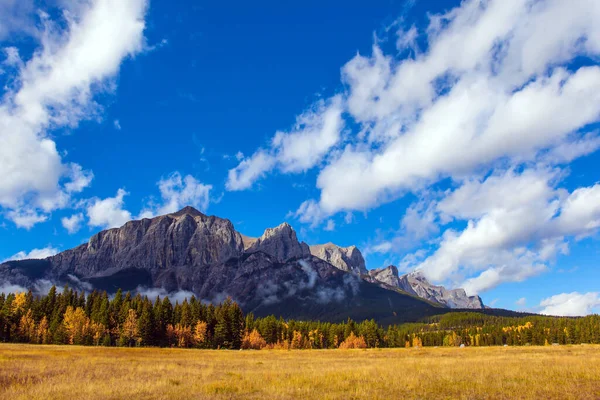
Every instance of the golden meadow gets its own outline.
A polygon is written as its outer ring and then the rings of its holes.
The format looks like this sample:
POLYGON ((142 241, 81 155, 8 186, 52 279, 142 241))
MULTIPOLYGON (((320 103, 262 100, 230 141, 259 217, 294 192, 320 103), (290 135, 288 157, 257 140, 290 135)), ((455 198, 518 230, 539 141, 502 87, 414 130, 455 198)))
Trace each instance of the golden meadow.
POLYGON ((433 399, 600 399, 600 346, 588 345, 501 347, 439 347, 350 350, 276 350, 248 351, 150 348, 96 347, 17 344, 0 344, 0 398, 7 399, 289 399, 381 399, 408 398, 433 399))

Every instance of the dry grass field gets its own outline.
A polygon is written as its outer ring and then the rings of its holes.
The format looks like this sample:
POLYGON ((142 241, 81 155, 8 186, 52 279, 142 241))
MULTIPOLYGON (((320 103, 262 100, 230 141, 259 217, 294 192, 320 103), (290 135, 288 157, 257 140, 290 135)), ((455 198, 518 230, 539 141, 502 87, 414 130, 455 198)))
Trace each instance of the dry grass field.
POLYGON ((136 348, 94 348, 90 347, 1 344, 0 349, 0 399, 290 399, 390 399, 394 398, 447 399, 588 399, 600 399, 600 346, 452 348, 284 351, 230 351, 136 348))

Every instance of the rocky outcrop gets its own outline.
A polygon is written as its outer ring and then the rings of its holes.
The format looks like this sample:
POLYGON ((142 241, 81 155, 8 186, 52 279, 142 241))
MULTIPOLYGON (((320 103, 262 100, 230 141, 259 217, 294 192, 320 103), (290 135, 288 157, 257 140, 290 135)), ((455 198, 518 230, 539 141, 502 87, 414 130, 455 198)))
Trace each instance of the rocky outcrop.
POLYGON ((468 296, 464 290, 459 288, 449 290, 442 286, 434 285, 428 282, 424 275, 419 270, 399 277, 399 288, 409 293, 414 294, 424 299, 436 302, 450 308, 473 309, 483 309, 484 307, 482 300, 479 296, 468 296))
POLYGON ((390 266, 372 270, 369 271, 369 276, 376 281, 378 281, 394 287, 400 287, 399 275, 397 267, 391 264, 390 266))
POLYGON ((363 256, 356 246, 342 247, 336 245, 332 243, 326 243, 328 244, 310 246, 310 250, 311 254, 327 262, 341 270, 352 273, 356 275, 364 275, 368 274, 363 256))
POLYGON ((240 257, 244 251, 241 235, 236 231, 229 220, 205 215, 191 207, 186 207, 178 212, 154 218, 131 221, 121 227, 100 232, 90 238, 88 243, 49 258, 54 274, 59 275, 70 274, 87 277, 102 275, 109 275, 122 269, 144 269, 155 277, 164 271, 184 266, 207 266, 221 264, 233 257, 240 257))
POLYGON ((310 252, 309 247, 306 243, 298 241, 296 233, 288 223, 284 223, 274 228, 267 228, 262 236, 251 242, 251 238, 247 238, 247 243, 250 243, 245 252, 252 253, 260 251, 271 256, 279 262, 284 262, 291 259, 310 257, 310 252))

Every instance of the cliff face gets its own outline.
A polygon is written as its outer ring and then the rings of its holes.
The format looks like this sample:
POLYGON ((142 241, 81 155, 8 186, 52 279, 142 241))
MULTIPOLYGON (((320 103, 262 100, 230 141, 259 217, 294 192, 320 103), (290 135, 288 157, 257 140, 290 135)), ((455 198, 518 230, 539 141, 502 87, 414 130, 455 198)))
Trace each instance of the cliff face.
POLYGON ((352 273, 359 276, 368 274, 363 256, 356 246, 342 247, 336 245, 332 243, 328 243, 323 245, 316 245, 310 246, 310 253, 315 256, 331 264, 341 270, 352 273))
POLYGON ((55 274, 60 275, 68 273, 84 277, 100 275, 109 275, 120 270, 132 268, 143 269, 155 276, 166 270, 184 266, 207 266, 221 264, 233 257, 240 257, 244 250, 241 236, 233 227, 230 221, 212 216, 207 216, 188 206, 179 212, 154 218, 127 222, 123 227, 100 232, 92 237, 88 243, 49 258, 55 274))

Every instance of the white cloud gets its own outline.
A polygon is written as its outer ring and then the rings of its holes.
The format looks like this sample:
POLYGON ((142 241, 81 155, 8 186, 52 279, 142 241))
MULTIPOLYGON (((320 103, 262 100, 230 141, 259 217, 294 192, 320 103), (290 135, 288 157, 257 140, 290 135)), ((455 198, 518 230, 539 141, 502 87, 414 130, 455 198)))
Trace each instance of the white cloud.
POLYGON ((121 126, 120 121, 117 119, 116 118, 113 122, 114 127, 116 130, 120 130, 122 129, 121 126))
MULTIPOLYGON (((505 282, 519 282, 544 272, 557 255, 568 253, 570 238, 588 236, 598 231, 600 216, 600 185, 576 189, 571 193, 557 186, 564 175, 559 169, 533 168, 522 171, 511 169, 482 178, 472 177, 464 179, 457 188, 440 194, 426 203, 422 200, 406 210, 410 221, 416 221, 417 232, 425 232, 421 237, 429 238, 429 232, 456 221, 466 223, 465 229, 458 229, 456 224, 446 228, 440 238, 429 243, 434 252, 412 264, 412 268, 420 269, 427 278, 435 282, 450 282, 454 285, 464 287, 469 294, 481 293, 505 282)), ((382 240, 371 246, 371 250, 384 253, 405 251, 409 230, 405 227, 391 239, 382 240)))
POLYGON ((14 285, 10 283, 3 283, 0 287, 0 294, 19 293, 27 293, 28 289, 24 287, 18 285, 14 285))
POLYGON ((119 227, 132 219, 131 213, 123 208, 124 204, 124 196, 128 194, 124 189, 119 189, 116 196, 111 198, 101 199, 96 198, 89 201, 86 212, 89 220, 88 223, 90 227, 112 228, 119 227))
POLYGON ((526 298, 524 297, 520 298, 514 303, 517 305, 522 307, 526 305, 526 298))
POLYGON ((101 107, 93 101, 94 92, 108 90, 107 81, 115 76, 123 59, 139 52, 143 46, 144 15, 146 10, 146 1, 93 0, 70 5, 62 21, 50 21, 46 13, 40 13, 43 30, 36 33, 39 45, 28 60, 21 60, 16 51, 11 50, 7 72, 11 75, 13 85, 6 87, 0 105, 0 206, 5 212, 5 216, 16 222, 18 226, 30 227, 37 222, 44 221, 52 210, 67 207, 72 194, 80 191, 91 182, 92 174, 74 163, 65 163, 50 134, 53 129, 64 127, 76 127, 80 120, 97 117, 101 107))
POLYGON ((259 149, 250 157, 242 160, 239 165, 228 172, 227 190, 242 190, 250 188, 252 184, 274 168, 278 168, 285 173, 296 173, 306 171, 319 163, 329 151, 333 147, 340 141, 344 122, 341 115, 342 111, 342 98, 338 95, 327 101, 319 101, 309 110, 297 117, 296 123, 290 132, 284 132, 278 131, 272 139, 268 150, 259 149))
POLYGON ((162 179, 157 183, 161 194, 162 203, 157 205, 153 204, 143 210, 140 217, 145 218, 150 218, 157 215, 161 215, 175 212, 186 206, 192 206, 204 212, 209 208, 211 185, 203 184, 189 174, 183 178, 179 172, 174 172, 166 178, 162 179))
POLYGON ((580 0, 576 8, 560 0, 473 1, 462 1, 461 6, 443 15, 433 15, 426 31, 400 30, 400 43, 405 47, 420 33, 427 39, 427 50, 401 60, 387 55, 376 45, 371 56, 357 55, 343 67, 342 77, 349 91, 344 103, 350 116, 361 125, 360 132, 351 137, 352 141, 320 172, 316 186, 322 191, 316 205, 323 211, 312 214, 324 218, 343 210, 365 210, 437 182, 446 177, 461 178, 467 174, 485 172, 502 162, 516 165, 526 161, 565 162, 596 150, 600 144, 596 132, 585 132, 586 126, 600 119, 600 68, 596 66, 573 67, 570 61, 579 56, 597 58, 600 53, 600 29, 594 21, 600 18, 600 6, 594 0, 580 0))
POLYGON ((595 292, 590 292, 583 294, 577 292, 563 293, 544 299, 540 303, 540 307, 544 308, 539 312, 542 314, 558 316, 583 316, 598 312, 598 308, 600 307, 600 300, 599 293, 595 292))
POLYGON ((35 35, 34 18, 34 0, 0 0, 0 14, 2 17, 0 20, 0 40, 3 40, 11 34, 22 33, 29 35, 35 35))
POLYGON ((557 186, 568 170, 563 166, 600 148, 600 133, 591 125, 600 121, 600 25, 600 3, 593 0, 579 0, 576 6, 560 0, 467 0, 443 15, 431 15, 426 30, 416 26, 398 29, 398 55, 387 54, 375 43, 371 55, 357 55, 342 67, 342 80, 347 90, 342 96, 342 115, 350 131, 322 157, 327 160, 316 181, 321 197, 303 201, 294 215, 301 221, 315 226, 339 212, 365 211, 413 192, 422 198, 406 210, 399 231, 370 245, 370 251, 385 253, 415 247, 422 257, 404 258, 405 267, 422 269, 429 279, 464 286, 469 293, 483 292, 503 282, 520 282, 547 270, 557 255, 569 252, 569 241, 592 235, 600 229, 600 184, 567 190, 557 186), (438 183, 443 181, 459 188, 440 193, 438 183), (427 47, 419 50, 416 38, 427 47))
POLYGON ((84 215, 82 213, 78 213, 68 217, 63 217, 61 220, 62 226, 67 230, 69 234, 73 234, 77 232, 79 230, 84 219, 84 215))
POLYGON ((183 290, 174 292, 168 292, 163 288, 149 288, 138 286, 134 292, 141 295, 142 297, 146 296, 149 300, 154 301, 158 297, 164 298, 168 296, 171 302, 179 302, 180 304, 186 299, 190 299, 196 295, 192 292, 183 290))
POLYGON ((54 255, 58 253, 58 249, 49 246, 49 247, 38 249, 37 248, 30 251, 29 252, 21 251, 6 259, 1 262, 4 262, 13 260, 36 259, 43 259, 54 255))
POLYGON ((238 166, 228 171, 228 179, 226 183, 226 188, 231 191, 244 190, 250 188, 254 182, 262 177, 276 165, 276 161, 274 157, 263 150, 259 150, 250 157, 242 160, 238 166))
POLYGON ((331 219, 329 219, 326 224, 324 228, 322 228, 326 231, 334 231, 336 226, 335 221, 331 219))

